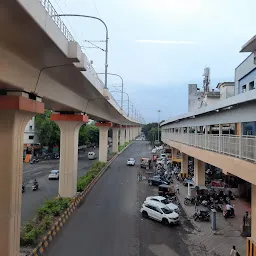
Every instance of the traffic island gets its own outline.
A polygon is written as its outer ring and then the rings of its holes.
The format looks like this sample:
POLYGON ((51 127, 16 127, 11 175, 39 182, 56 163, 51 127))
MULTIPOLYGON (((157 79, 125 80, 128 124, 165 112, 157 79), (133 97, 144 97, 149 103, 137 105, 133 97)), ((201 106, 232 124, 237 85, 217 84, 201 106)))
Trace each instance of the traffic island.
POLYGON ((86 174, 78 179, 77 186, 77 195, 73 198, 62 198, 58 197, 51 200, 47 200, 38 210, 36 215, 34 219, 25 224, 21 231, 21 236, 20 240, 21 248, 20 256, 42 256, 59 231, 60 231, 75 210, 83 201, 83 200, 89 193, 93 187, 120 153, 121 153, 131 144, 129 143, 117 154, 113 155, 111 159, 107 163, 97 162, 90 168, 86 174))

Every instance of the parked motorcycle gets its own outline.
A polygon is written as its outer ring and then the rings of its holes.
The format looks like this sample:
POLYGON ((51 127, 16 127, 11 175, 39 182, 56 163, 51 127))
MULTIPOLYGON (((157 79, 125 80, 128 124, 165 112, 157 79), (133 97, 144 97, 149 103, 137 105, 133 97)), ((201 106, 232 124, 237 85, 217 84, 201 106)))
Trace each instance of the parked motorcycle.
POLYGON ((232 210, 227 211, 229 210, 224 210, 223 213, 224 218, 231 218, 235 217, 235 215, 234 206, 230 209, 232 210))
POLYGON ((30 164, 38 163, 39 162, 39 158, 33 158, 30 162, 30 164))
POLYGON ((185 197, 184 202, 185 205, 193 204, 194 205, 196 201, 195 198, 196 197, 185 197))
POLYGON ((208 221, 210 220, 210 213, 209 211, 205 211, 199 210, 201 211, 196 211, 193 216, 194 220, 197 221, 197 220, 208 221))

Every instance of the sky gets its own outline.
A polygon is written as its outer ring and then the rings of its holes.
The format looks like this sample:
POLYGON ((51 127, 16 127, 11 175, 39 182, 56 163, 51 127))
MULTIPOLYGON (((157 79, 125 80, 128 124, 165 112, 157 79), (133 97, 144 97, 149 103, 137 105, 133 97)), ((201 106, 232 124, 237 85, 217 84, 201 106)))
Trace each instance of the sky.
MULTIPOLYGON (((158 120, 157 110, 161 110, 160 119, 164 120, 186 112, 188 108, 188 83, 195 83, 202 87, 203 71, 206 66, 211 68, 211 89, 215 88, 218 82, 234 81, 234 70, 248 55, 248 53, 239 53, 242 46, 252 37, 256 34, 255 21, 256 0, 133 0, 50 0, 58 13, 84 14, 98 17, 104 20, 108 27, 109 33, 109 59, 108 72, 123 76, 125 92, 129 94, 130 99, 139 113, 143 116, 146 122, 153 122, 158 120)), ((99 73, 104 72, 105 55, 103 51, 93 48, 86 48, 92 46, 84 40, 99 41, 105 40, 105 28, 98 20, 69 17, 63 19, 75 39, 82 46, 89 60, 93 60, 94 69, 99 73)), ((108 76, 109 91, 120 90, 120 78, 108 76)), ((120 100, 120 93, 113 92, 115 99, 120 100)), ((101 42, 95 42, 99 47, 104 48, 105 44, 101 42)))

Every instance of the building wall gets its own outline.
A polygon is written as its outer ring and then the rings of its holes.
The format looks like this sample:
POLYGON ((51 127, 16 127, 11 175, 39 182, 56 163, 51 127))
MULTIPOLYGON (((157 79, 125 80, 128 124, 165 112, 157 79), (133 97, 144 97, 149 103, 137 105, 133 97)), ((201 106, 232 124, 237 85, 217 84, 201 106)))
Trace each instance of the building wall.
POLYGON ((254 63, 254 54, 250 54, 236 69, 235 72, 235 95, 242 93, 242 86, 245 85, 246 85, 246 91, 249 91, 249 83, 253 80, 256 88, 256 66, 254 63))
POLYGON ((227 86, 221 86, 220 89, 220 98, 221 100, 226 99, 230 97, 234 96, 234 92, 235 94, 234 89, 235 89, 234 86, 229 86, 225 85, 227 86))
POLYGON ((24 133, 24 144, 29 144, 38 143, 38 139, 37 139, 35 131, 35 117, 33 117, 28 123, 25 128, 24 133))
POLYGON ((217 103, 220 99, 219 97, 208 97, 207 94, 203 100, 203 104, 202 107, 206 107, 211 106, 217 103))
POLYGON ((188 87, 188 112, 192 112, 196 110, 200 107, 202 99, 203 99, 203 92, 197 90, 197 84, 189 84, 188 87))

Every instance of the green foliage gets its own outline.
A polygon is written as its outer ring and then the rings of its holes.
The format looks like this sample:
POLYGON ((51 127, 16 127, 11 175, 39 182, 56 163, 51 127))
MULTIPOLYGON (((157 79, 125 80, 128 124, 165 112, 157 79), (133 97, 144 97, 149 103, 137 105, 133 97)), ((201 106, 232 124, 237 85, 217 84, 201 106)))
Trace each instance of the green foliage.
POLYGON ((35 120, 35 126, 37 133, 38 138, 41 145, 43 146, 47 146, 51 147, 55 145, 60 145, 60 130, 57 124, 50 120, 51 111, 49 110, 45 110, 45 113, 43 114, 36 115, 35 120))
MULTIPOLYGON (((145 135, 148 140, 152 143, 157 140, 158 140, 158 123, 151 123, 147 124, 142 127, 142 131, 145 135)), ((160 132, 160 139, 159 139, 161 142, 161 129, 160 132)))
POLYGON ((147 139, 148 137, 149 131, 153 128, 157 128, 158 127, 158 123, 154 122, 155 123, 149 123, 143 126, 142 129, 142 131, 145 135, 147 139))
MULTIPOLYGON (((42 146, 47 146, 51 147, 55 145, 60 145, 60 130, 57 124, 54 122, 50 120, 51 111, 46 109, 44 114, 42 114, 36 115, 35 120, 35 125, 39 141, 42 146)), ((97 128, 93 122, 90 124, 86 124, 81 127, 79 131, 79 145, 85 145, 89 142, 93 143, 98 144, 99 140, 99 131, 98 126, 97 128)))
MULTIPOLYGON (((151 129, 148 133, 148 137, 147 137, 150 142, 151 140, 151 144, 152 143, 157 140, 158 140, 158 128, 151 128, 151 129)), ((159 142, 160 140, 161 142, 161 130, 159 134, 160 136, 159 142)))
POLYGON ((118 146, 118 150, 119 152, 123 150, 126 146, 130 144, 130 142, 125 142, 124 145, 120 145, 118 146))
POLYGON ((71 199, 67 198, 55 198, 57 199, 47 200, 45 202, 38 210, 35 218, 26 224, 21 232, 20 242, 21 246, 26 246, 35 245, 40 237, 42 235, 51 227, 53 219, 53 217, 60 216, 68 207, 71 201, 71 199))
POLYGON ((97 175, 102 169, 105 165, 105 163, 99 162, 95 162, 92 167, 88 170, 86 174, 78 179, 77 186, 77 192, 82 192, 90 183, 97 175))

